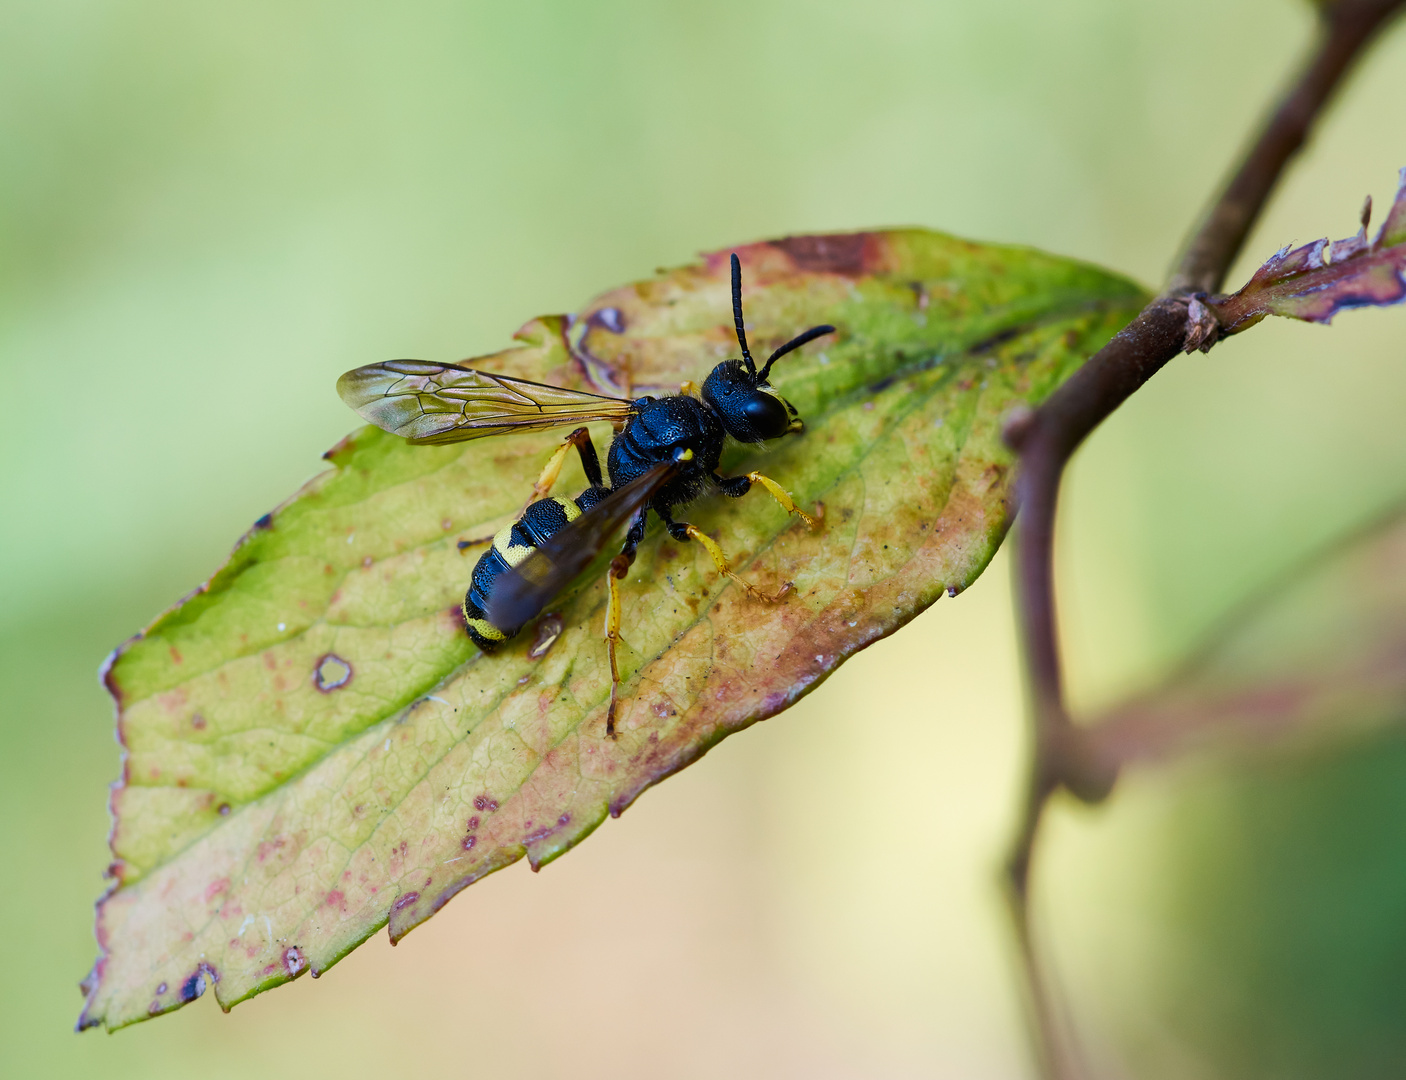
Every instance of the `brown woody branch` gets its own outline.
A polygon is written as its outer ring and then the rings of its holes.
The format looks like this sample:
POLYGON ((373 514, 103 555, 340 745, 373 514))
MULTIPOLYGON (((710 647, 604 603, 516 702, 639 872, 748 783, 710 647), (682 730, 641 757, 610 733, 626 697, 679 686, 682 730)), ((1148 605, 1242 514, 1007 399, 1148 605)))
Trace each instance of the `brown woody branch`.
POLYGON ((1019 523, 1016 573, 1022 635, 1034 720, 1034 752, 1023 815, 1008 868, 1008 884, 1043 1070, 1054 1080, 1071 1080, 1084 1074, 1068 1026, 1060 1020, 1057 998, 1041 972, 1029 922, 1029 869, 1043 810, 1051 794, 1062 788, 1089 802, 1105 798, 1117 776, 1108 756, 1094 752, 1081 730, 1071 722, 1064 703, 1053 587, 1053 534, 1059 486, 1066 463, 1087 435, 1174 356, 1208 342, 1207 315, 1197 296, 1218 289, 1287 163, 1303 145, 1315 122, 1357 57, 1406 0, 1323 0, 1319 38, 1308 60, 1187 242, 1166 289, 1039 408, 1010 418, 1005 435, 1022 460, 1016 489, 1019 523))

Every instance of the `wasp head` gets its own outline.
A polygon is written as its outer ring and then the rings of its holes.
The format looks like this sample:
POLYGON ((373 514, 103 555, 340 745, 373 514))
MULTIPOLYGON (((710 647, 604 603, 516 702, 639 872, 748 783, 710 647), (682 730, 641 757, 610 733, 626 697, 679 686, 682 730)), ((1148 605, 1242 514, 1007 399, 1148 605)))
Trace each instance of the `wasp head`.
POLYGON ((742 442, 758 442, 778 438, 789 433, 801 433, 803 424, 794 406, 767 382, 761 380, 755 372, 749 372, 742 361, 730 360, 716 366, 701 388, 702 398, 718 415, 729 435, 742 442))
POLYGON ((729 435, 743 442, 760 442, 803 431, 804 426, 795 407, 768 382, 771 366, 782 356, 835 329, 829 325, 815 326, 778 348, 758 372, 747 345, 742 314, 740 261, 735 253, 731 259, 733 309, 736 332, 744 360, 729 360, 717 365, 704 382, 701 392, 704 401, 716 411, 729 435))

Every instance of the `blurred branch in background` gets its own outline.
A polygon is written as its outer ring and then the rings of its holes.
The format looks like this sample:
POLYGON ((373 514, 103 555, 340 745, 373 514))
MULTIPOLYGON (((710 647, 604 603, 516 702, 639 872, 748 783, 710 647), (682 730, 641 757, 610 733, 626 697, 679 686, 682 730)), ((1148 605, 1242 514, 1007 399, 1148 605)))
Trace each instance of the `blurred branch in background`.
POLYGON ((1115 771, 1130 763, 1167 761, 1205 749, 1248 749, 1289 742, 1321 743, 1385 727, 1401 719, 1401 702, 1406 699, 1406 505, 1400 505, 1350 538, 1336 538, 1327 550, 1318 550, 1233 612, 1185 663, 1157 688, 1111 710, 1087 729, 1090 751, 1115 771))
MULTIPOLYGON (((1402 0, 1342 0, 1320 4, 1320 31, 1310 57, 1183 248, 1183 254, 1165 290, 1037 410, 1017 411, 1007 421, 1006 439, 1021 455, 1017 565, 1019 615, 1034 725, 1034 747, 1022 818, 1008 866, 1010 900, 1026 976, 1028 1002, 1044 1074, 1062 1080, 1085 1076, 1073 1035, 1030 933, 1029 866, 1048 797, 1062 787, 1084 801, 1097 802, 1108 795, 1132 746, 1168 745, 1217 719, 1204 701, 1189 702, 1152 720, 1146 715, 1118 714, 1096 737, 1071 722, 1064 701, 1053 592, 1053 535, 1059 485, 1068 460, 1086 436, 1179 352, 1209 348, 1222 334, 1215 301, 1204 294, 1218 289, 1286 165, 1302 147, 1319 115, 1366 46, 1403 6, 1402 0)), ((1293 269, 1326 272, 1319 247, 1316 267, 1306 255, 1293 269)), ((1393 212, 1373 249, 1391 241, 1393 212)), ((1346 248, 1349 256, 1365 252, 1365 220, 1361 246, 1346 248)), ((1302 695, 1291 695, 1290 712, 1302 702, 1302 695)), ((1271 263, 1255 279, 1275 268, 1271 263)))

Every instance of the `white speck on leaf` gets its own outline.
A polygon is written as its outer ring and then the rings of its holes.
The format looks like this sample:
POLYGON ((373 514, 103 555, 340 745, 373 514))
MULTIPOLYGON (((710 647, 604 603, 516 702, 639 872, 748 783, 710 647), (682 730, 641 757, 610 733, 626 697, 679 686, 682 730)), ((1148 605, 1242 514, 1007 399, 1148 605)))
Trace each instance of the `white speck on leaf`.
POLYGON ((284 632, 286 629, 286 624, 282 622, 277 624, 277 630, 280 632, 284 632))

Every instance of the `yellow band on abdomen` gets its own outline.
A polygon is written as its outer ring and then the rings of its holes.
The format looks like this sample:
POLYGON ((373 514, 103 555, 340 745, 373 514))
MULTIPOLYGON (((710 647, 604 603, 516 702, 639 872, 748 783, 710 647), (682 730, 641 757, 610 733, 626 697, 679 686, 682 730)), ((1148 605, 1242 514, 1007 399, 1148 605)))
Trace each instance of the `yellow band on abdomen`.
POLYGON ((562 509, 566 516, 568 523, 573 522, 580 516, 582 512, 579 506, 572 500, 564 497, 554 496, 553 501, 557 503, 562 509))
POLYGON ((513 526, 509 525, 496 534, 493 541, 493 547, 510 567, 515 567, 527 558, 535 549, 534 547, 514 544, 511 535, 513 526))

